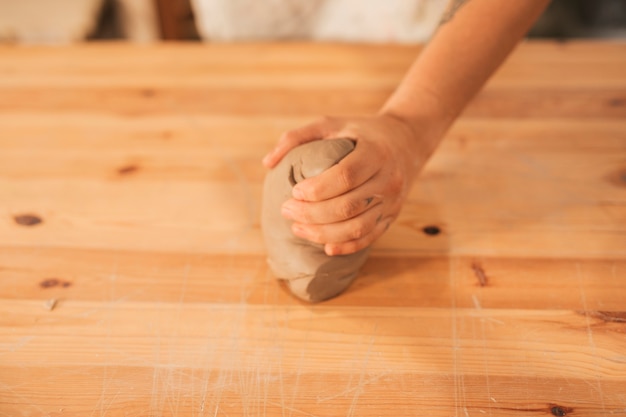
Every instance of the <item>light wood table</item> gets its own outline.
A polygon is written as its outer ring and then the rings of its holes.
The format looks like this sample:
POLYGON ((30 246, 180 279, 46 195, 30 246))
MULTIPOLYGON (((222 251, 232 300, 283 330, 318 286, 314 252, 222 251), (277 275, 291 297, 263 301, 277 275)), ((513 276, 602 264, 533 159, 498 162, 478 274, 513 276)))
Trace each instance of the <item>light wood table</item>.
POLYGON ((286 44, 278 45, 167 45, 136 47, 121 44, 87 45, 66 48, 0 47, 0 416, 589 416, 626 416, 626 43, 532 43, 522 45, 459 119, 413 189, 399 219, 376 245, 360 277, 344 295, 323 304, 306 305, 290 297, 268 272, 259 225, 261 186, 265 171, 259 161, 284 131, 324 114, 362 114, 376 111, 419 51, 419 47, 286 44))

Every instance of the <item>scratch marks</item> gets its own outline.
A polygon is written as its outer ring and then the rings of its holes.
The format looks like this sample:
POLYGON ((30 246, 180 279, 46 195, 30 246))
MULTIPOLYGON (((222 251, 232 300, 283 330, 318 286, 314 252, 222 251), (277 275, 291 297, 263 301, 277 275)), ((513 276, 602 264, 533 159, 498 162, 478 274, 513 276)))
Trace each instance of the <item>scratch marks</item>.
POLYGON ((456 300, 456 277, 459 269, 458 260, 452 260, 450 263, 450 273, 451 313, 451 340, 452 362, 452 369, 454 381, 454 404, 456 409, 458 410, 462 407, 466 415, 467 413, 465 394, 464 378, 459 369, 459 357, 460 345, 458 331, 458 318, 456 300))
MULTIPOLYGON (((596 383, 602 408, 604 415, 606 412, 604 397, 601 381, 599 375, 600 375, 599 362, 599 353, 596 345, 594 339, 591 324, 590 316, 586 313, 585 317, 588 337, 588 343, 592 350, 595 359, 596 375, 596 383)), ((586 298, 585 290, 584 290, 582 273, 580 263, 576 263, 576 267, 579 285, 581 303, 584 311, 589 311, 586 298)))
MULTIPOLYGON (((96 415, 104 416, 115 400, 120 391, 120 387, 117 385, 117 390, 113 397, 111 397, 109 387, 114 384, 114 380, 110 372, 114 372, 111 356, 111 344, 110 340, 112 334, 111 315, 113 308, 103 310, 106 312, 103 318, 99 323, 100 326, 106 326, 104 333, 104 341, 100 347, 99 355, 104 358, 102 369, 102 377, 101 381, 102 387, 99 398, 94 407, 91 414, 92 417, 96 415)), ((118 263, 115 259, 111 273, 108 277, 108 292, 103 292, 103 302, 109 303, 115 300, 115 281, 117 277, 118 263)))
MULTIPOLYGON (((7 348, 8 352, 15 352, 17 351, 34 339, 36 337, 31 335, 32 336, 25 336, 20 338, 17 342, 17 343, 11 345, 9 343, 7 348)), ((4 346, 7 346, 7 344, 0 344, 0 351, 4 349, 3 345, 4 346)), ((0 354, 2 353, 1 351, 0 354)))
POLYGON ((296 414, 311 417, 319 417, 318 415, 307 412, 294 407, 288 406, 271 401, 268 401, 268 405, 277 406, 281 407, 283 416, 285 411, 289 411, 291 413, 288 415, 292 415, 294 413, 298 413, 296 414))
POLYGON ((347 417, 351 417, 355 416, 358 400, 363 391, 365 386, 367 385, 365 377, 370 357, 372 350, 376 337, 376 324, 374 324, 372 335, 369 342, 368 349, 363 360, 358 384, 357 385, 354 390, 354 394, 349 408, 347 413, 347 417))
MULTIPOLYGON (((293 409, 297 397, 300 381, 303 366, 306 355, 305 349, 307 349, 309 344, 310 330, 310 326, 307 326, 307 330, 304 337, 304 341, 302 350, 301 350, 297 368, 296 378, 289 407, 293 409)), ((311 312, 308 318, 309 325, 314 319, 313 313, 311 312)), ((290 410, 289 417, 291 417, 292 413, 290 410)), ((287 323, 287 318, 285 318, 285 323, 287 323)), ((281 383, 282 385, 282 378, 281 383)))
POLYGON ((482 308, 481 304, 478 298, 475 294, 472 294, 472 301, 476 310, 481 310, 482 308))

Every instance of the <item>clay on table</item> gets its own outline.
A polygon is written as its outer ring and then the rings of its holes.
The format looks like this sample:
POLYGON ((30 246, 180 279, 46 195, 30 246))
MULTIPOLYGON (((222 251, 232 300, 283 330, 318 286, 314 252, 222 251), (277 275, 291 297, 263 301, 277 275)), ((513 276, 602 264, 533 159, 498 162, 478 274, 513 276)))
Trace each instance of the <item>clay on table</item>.
POLYGON ((268 264, 276 277, 285 281, 292 294, 301 299, 311 302, 318 302, 334 297, 346 289, 356 277, 368 254, 367 249, 348 255, 329 256, 325 254, 323 246, 295 236, 291 230, 292 221, 284 218, 280 212, 281 205, 291 197, 293 186, 304 179, 318 175, 337 163, 354 149, 354 142, 348 139, 330 139, 313 141, 297 147, 290 151, 275 168, 270 171, 265 178, 262 214, 262 228, 268 255, 268 264))

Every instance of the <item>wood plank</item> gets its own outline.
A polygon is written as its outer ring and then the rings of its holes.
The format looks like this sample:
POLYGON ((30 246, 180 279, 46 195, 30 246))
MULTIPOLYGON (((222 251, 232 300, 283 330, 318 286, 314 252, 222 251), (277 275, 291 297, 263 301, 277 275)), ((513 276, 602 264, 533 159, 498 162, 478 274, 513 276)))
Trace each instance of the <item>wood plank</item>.
MULTIPOLYGON (((527 259, 492 257, 467 257, 374 255, 368 260, 360 277, 344 296, 329 301, 324 305, 339 306, 366 306, 376 307, 417 306, 439 308, 457 307, 483 309, 562 309, 574 311, 623 311, 624 307, 626 259, 527 259)), ((298 305, 275 281, 269 272, 263 255, 243 255, 238 253, 208 254, 88 250, 84 249, 26 248, 0 247, 0 284, 5 299, 39 300, 42 306, 48 298, 98 302, 112 296, 128 301, 175 303, 182 297, 189 303, 229 303, 298 305)))

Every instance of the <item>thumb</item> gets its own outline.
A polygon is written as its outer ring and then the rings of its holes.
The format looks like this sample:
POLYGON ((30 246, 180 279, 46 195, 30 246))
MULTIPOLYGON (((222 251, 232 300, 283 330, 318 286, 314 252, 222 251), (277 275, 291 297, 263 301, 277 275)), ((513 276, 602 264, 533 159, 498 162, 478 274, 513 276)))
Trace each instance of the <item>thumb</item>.
POLYGON ((268 168, 272 168, 292 149, 302 144, 312 141, 323 139, 337 129, 337 122, 329 118, 325 118, 296 129, 290 130, 282 134, 274 148, 263 158, 262 163, 268 168))

